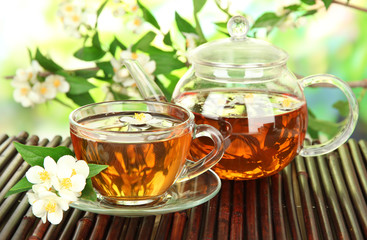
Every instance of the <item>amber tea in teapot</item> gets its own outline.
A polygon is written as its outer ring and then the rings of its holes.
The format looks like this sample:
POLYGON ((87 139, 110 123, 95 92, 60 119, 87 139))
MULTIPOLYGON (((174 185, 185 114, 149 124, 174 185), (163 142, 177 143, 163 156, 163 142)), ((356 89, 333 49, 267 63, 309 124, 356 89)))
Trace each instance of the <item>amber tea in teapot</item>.
MULTIPOLYGON (((208 124, 217 128, 225 138, 225 152, 220 162, 212 168, 221 178, 232 179, 253 179, 270 175, 279 171, 291 161, 298 152, 305 136, 307 125, 307 109, 305 101, 289 95, 251 91, 243 91, 227 89, 218 90, 196 91, 183 93, 176 101, 177 105, 184 103, 193 110, 196 124, 208 124)), ((195 140, 191 148, 191 155, 194 159, 210 152, 212 148, 211 142, 204 138, 195 140)))

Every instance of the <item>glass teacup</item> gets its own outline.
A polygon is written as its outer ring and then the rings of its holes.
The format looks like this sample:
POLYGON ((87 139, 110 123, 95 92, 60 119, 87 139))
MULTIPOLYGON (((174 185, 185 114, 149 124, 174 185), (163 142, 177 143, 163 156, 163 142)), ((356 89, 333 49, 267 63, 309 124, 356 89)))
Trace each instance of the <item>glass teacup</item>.
POLYGON ((77 159, 82 159, 94 164, 105 164, 110 166, 92 179, 93 185, 101 199, 110 203, 122 205, 140 205, 158 202, 164 198, 167 191, 175 182, 182 181, 193 178, 203 173, 219 161, 223 154, 223 138, 219 131, 208 125, 195 125, 193 114, 185 108, 170 103, 141 101, 113 101, 87 105, 74 110, 70 115, 70 134, 77 159), (214 143, 213 151, 195 163, 186 160, 192 140, 201 137, 209 137, 214 143))

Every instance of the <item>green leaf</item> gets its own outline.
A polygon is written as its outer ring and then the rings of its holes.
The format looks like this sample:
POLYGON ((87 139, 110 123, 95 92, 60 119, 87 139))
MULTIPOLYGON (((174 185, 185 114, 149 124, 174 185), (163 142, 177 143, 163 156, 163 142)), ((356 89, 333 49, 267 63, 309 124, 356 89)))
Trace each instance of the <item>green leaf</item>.
POLYGON ((108 61, 105 62, 98 62, 96 63, 97 67, 98 67, 103 71, 105 76, 107 77, 111 77, 111 79, 114 74, 114 72, 112 64, 108 61))
POLYGON ((108 168, 108 165, 104 165, 92 164, 88 164, 89 168, 89 174, 87 178, 90 178, 95 176, 107 168, 108 168))
POLYGON ((110 45, 109 50, 112 55, 115 55, 117 49, 120 48, 122 50, 128 49, 115 37, 113 41, 112 41, 110 45))
POLYGON ((116 92, 112 90, 111 91, 112 95, 113 93, 114 100, 129 100, 130 98, 129 96, 118 92, 116 92))
POLYGON ((15 184, 6 194, 5 197, 6 198, 11 195, 14 194, 30 190, 31 189, 32 189, 33 184, 28 181, 26 177, 23 177, 20 181, 15 184))
POLYGON ((73 95, 86 93, 87 92, 91 89, 95 88, 95 86, 87 81, 85 78, 76 76, 66 76, 65 79, 70 85, 70 89, 68 93, 73 95))
POLYGON ((334 0, 322 0, 324 4, 326 9, 328 9, 331 4, 333 1, 334 0))
POLYGON ((105 0, 98 9, 97 12, 97 19, 99 16, 102 12, 109 0, 105 0))
POLYGON ((255 22, 252 27, 253 29, 256 28, 260 28, 267 27, 271 26, 272 27, 276 25, 281 19, 282 18, 278 16, 273 12, 266 12, 258 18, 255 22))
POLYGON ((171 31, 167 32, 168 33, 164 35, 163 41, 166 45, 171 46, 172 46, 172 42, 170 32, 171 31))
POLYGON ((89 70, 77 70, 75 71, 75 75, 83 78, 92 78, 96 77, 96 75, 98 71, 99 70, 95 70, 91 69, 89 70))
POLYGON ((176 12, 175 13, 175 20, 178 28, 181 33, 193 33, 197 34, 196 30, 195 29, 191 24, 184 19, 176 12))
POLYGON ((312 116, 309 115, 308 118, 308 127, 313 129, 315 131, 322 132, 328 135, 328 137, 332 137, 336 135, 340 130, 340 128, 339 124, 328 121, 322 120, 317 119, 312 116))
POLYGON ((300 7, 300 5, 296 4, 293 5, 285 6, 284 9, 293 11, 297 11, 300 7))
POLYGON ((314 0, 302 0, 300 1, 308 5, 313 5, 317 2, 314 0))
POLYGON ((131 49, 133 51, 131 52, 136 52, 136 50, 140 50, 145 51, 149 48, 149 46, 156 36, 156 33, 150 31, 147 33, 133 45, 131 49))
POLYGON ((96 201, 97 199, 97 197, 95 191, 94 191, 91 179, 86 179, 86 183, 85 187, 82 192, 81 198, 92 201, 96 201))
POLYGON ((35 58, 42 67, 47 70, 51 72, 55 72, 59 70, 63 70, 61 69, 63 68, 58 65, 52 60, 46 57, 37 49, 36 52, 35 58))
POLYGON ((102 49, 101 46, 101 45, 98 32, 97 32, 93 35, 92 40, 92 46, 97 48, 102 49))
POLYGON ((185 63, 182 62, 177 59, 176 52, 174 51, 164 51, 155 47, 151 46, 147 49, 147 53, 149 54, 150 58, 156 62, 156 69, 154 73, 156 75, 162 74, 166 74, 171 72, 174 70, 179 69, 186 66, 185 63))
POLYGON ((214 24, 219 27, 222 28, 227 28, 227 22, 215 22, 214 24))
POLYGON ((25 145, 18 142, 14 142, 14 145, 16 149, 27 163, 32 166, 43 166, 44 158, 48 156, 52 158, 56 161, 61 157, 65 155, 74 155, 72 151, 68 148, 63 146, 53 147, 55 148, 37 146, 25 145))
POLYGON ((301 16, 309 16, 314 14, 317 13, 317 10, 312 10, 308 11, 301 16))
POLYGON ((81 60, 88 61, 92 61, 97 60, 101 58, 105 55, 105 51, 104 51, 100 48, 93 46, 89 46, 91 47, 83 47, 74 53, 74 56, 79 59, 81 60))
POLYGON ((344 117, 346 117, 349 113, 349 105, 347 101, 340 101, 342 100, 335 102, 332 106, 339 111, 340 115, 344 117))
POLYGON ((200 11, 205 4, 206 2, 206 0, 193 0, 193 2, 194 14, 199 13, 197 12, 201 12, 200 11))
POLYGON ((148 22, 154 26, 155 28, 160 29, 160 27, 157 21, 150 11, 139 2, 141 1, 137 1, 137 3, 140 9, 142 10, 143 14, 143 18, 148 22))
POLYGON ((67 92, 67 97, 71 99, 74 103, 80 106, 81 106, 96 102, 94 100, 89 93, 78 94, 76 95, 68 93, 67 92))

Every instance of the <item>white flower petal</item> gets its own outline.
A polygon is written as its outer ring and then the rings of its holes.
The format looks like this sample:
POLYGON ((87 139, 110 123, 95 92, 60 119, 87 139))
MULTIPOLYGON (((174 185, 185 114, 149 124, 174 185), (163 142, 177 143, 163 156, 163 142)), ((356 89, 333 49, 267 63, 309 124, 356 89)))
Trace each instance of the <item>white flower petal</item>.
POLYGON ((78 160, 75 164, 75 168, 76 172, 86 178, 88 177, 89 173, 89 167, 86 161, 82 160, 78 160))
POLYGON ((61 208, 56 208, 56 211, 52 213, 48 213, 48 219, 51 224, 59 224, 61 221, 63 217, 63 212, 61 208))
POLYGON ((41 218, 42 217, 46 216, 46 212, 47 213, 44 207, 45 205, 45 201, 43 200, 39 200, 35 202, 34 202, 32 206, 32 211, 34 215, 41 218))
POLYGON ((80 195, 79 193, 75 193, 75 192, 69 190, 61 189, 59 192, 59 193, 62 198, 71 202, 76 201, 80 195))
POLYGON ((86 184, 86 178, 84 176, 77 174, 79 175, 75 175, 70 178, 71 182, 72 182, 72 186, 70 190, 74 192, 81 192, 84 188, 86 184))
POLYGON ((149 74, 153 74, 154 70, 155 72, 156 66, 156 62, 154 61, 150 61, 146 63, 143 67, 145 71, 149 74))
POLYGON ((43 182, 40 177, 40 173, 44 171, 44 169, 42 167, 38 166, 32 166, 26 173, 26 177, 29 182, 35 184, 41 183, 43 182))
POLYGON ((49 156, 46 156, 44 160, 44 164, 45 170, 52 174, 56 174, 57 169, 57 165, 54 159, 49 156))

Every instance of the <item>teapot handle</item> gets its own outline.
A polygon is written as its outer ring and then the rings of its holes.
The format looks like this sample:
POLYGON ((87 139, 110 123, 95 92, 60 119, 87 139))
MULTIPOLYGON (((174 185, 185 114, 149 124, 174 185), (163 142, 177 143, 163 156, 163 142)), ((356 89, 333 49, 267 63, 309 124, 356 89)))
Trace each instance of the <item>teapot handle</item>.
POLYGON ((205 137, 209 137, 213 142, 213 150, 202 158, 195 162, 188 160, 187 159, 182 172, 176 182, 182 182, 193 178, 203 173, 208 170, 218 162, 222 157, 224 153, 223 137, 221 133, 215 128, 209 125, 204 124, 200 124, 195 126, 194 138, 205 137))
POLYGON ((317 74, 319 75, 314 75, 303 78, 299 82, 302 88, 306 87, 313 84, 318 84, 322 83, 331 84, 339 88, 343 92, 347 99, 349 106, 349 113, 346 120, 346 124, 342 128, 335 136, 326 142, 320 144, 308 146, 303 146, 303 149, 298 153, 302 156, 314 156, 328 153, 334 150, 347 141, 347 140, 353 132, 355 128, 358 118, 359 111, 358 107, 358 103, 354 94, 349 86, 345 82, 338 78, 332 75, 324 74, 317 74))

